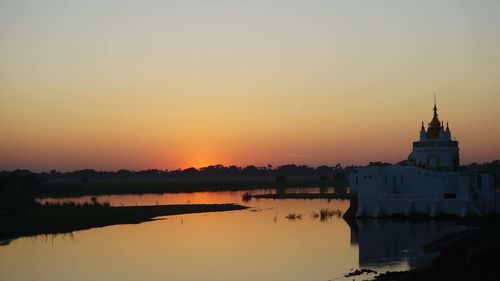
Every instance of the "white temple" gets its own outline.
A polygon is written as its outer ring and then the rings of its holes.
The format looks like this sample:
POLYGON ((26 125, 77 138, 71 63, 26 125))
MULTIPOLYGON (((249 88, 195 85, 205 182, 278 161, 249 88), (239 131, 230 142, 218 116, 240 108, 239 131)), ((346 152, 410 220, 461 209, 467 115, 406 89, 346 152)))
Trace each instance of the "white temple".
POLYGON ((448 124, 444 125, 438 118, 437 108, 435 103, 434 108, 434 115, 426 130, 422 121, 419 141, 413 142, 413 150, 408 158, 407 165, 369 166, 358 168, 357 172, 350 174, 350 182, 351 192, 357 193, 358 206, 355 217, 379 217, 397 215, 409 216, 417 214, 433 217, 444 215, 455 215, 463 217, 474 215, 482 215, 494 212, 494 192, 493 175, 486 173, 473 173, 464 171, 460 166, 458 141, 452 139, 451 133, 448 124))

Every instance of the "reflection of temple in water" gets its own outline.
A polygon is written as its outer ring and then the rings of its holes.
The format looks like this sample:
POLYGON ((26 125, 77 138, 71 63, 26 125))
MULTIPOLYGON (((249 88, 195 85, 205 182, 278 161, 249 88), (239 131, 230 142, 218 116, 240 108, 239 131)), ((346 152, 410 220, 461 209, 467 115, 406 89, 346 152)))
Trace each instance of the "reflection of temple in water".
POLYGON ((430 262, 430 255, 422 253, 421 246, 442 237, 465 229, 465 227, 450 223, 434 221, 424 221, 420 222, 376 220, 372 219, 367 219, 363 220, 350 220, 348 223, 351 229, 351 244, 359 246, 359 266, 374 266, 407 261, 410 267, 416 267, 430 262))

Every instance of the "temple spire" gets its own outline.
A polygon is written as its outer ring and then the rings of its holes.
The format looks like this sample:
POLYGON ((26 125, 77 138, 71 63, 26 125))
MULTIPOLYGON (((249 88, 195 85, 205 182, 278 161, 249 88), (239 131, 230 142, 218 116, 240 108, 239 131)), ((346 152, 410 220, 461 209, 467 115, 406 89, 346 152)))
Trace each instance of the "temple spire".
POLYGON ((437 111, 437 109, 436 96, 434 93, 434 109, 433 107, 434 112, 434 116, 436 117, 438 116, 437 111))
POLYGON ((427 131, 427 139, 435 139, 439 138, 439 134, 441 130, 442 130, 444 125, 438 118, 438 117, 436 97, 434 94, 434 106, 433 111, 434 109, 434 115, 430 123, 429 124, 427 131))

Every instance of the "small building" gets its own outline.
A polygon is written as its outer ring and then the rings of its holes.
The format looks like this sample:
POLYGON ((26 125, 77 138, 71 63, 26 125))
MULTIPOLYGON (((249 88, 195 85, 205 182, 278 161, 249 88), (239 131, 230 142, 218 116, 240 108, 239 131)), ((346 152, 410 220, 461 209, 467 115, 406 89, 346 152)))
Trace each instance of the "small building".
POLYGON ((358 168, 356 172, 350 174, 350 188, 352 192, 357 193, 357 205, 356 217, 378 217, 398 215, 409 216, 418 214, 433 217, 444 215, 456 215, 462 218, 473 215, 484 215, 494 212, 495 204, 494 178, 492 174, 486 173, 470 173, 460 167, 459 147, 458 141, 452 140, 451 129, 438 119, 438 111, 435 103, 434 108, 434 115, 426 130, 423 121, 420 131, 420 137, 418 141, 413 142, 413 149, 405 165, 371 166, 358 168))

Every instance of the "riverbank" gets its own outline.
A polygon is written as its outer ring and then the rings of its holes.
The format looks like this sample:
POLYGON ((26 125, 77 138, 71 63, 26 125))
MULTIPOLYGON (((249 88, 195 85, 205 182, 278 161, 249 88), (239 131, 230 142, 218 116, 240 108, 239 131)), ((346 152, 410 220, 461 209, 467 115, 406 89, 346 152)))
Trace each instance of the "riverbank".
POLYGON ((264 194, 250 195, 251 198, 260 199, 347 199, 356 198, 352 194, 346 193, 289 193, 289 194, 286 193, 282 194, 264 194))
POLYGON ((47 234, 65 233, 93 228, 119 224, 135 224, 153 220, 157 217, 184 214, 208 212, 216 212, 238 210, 246 209, 247 207, 234 204, 184 204, 182 205, 137 206, 119 207, 44 207, 28 209, 23 213, 16 216, 0 217, 0 240, 7 240, 27 236, 47 234))
POLYGON ((473 280, 479 281, 484 280, 499 280, 500 273, 498 269, 500 262, 500 219, 497 217, 489 217, 466 222, 475 228, 448 236, 442 238, 423 246, 423 249, 428 252, 440 252, 439 256, 433 260, 432 264, 426 268, 416 269, 404 272, 387 272, 379 275, 373 280, 380 281, 410 281, 425 280, 427 281, 450 280, 458 281, 473 280))
POLYGON ((44 183, 38 197, 76 197, 88 195, 138 194, 186 193, 195 192, 218 191, 230 191, 253 190, 275 188, 279 185, 280 188, 287 188, 331 186, 336 185, 332 182, 326 183, 318 180, 304 179, 295 179, 279 184, 273 179, 257 179, 253 180, 249 179, 221 179, 219 180, 181 180, 149 181, 106 181, 85 183, 70 181, 61 181, 44 183))

